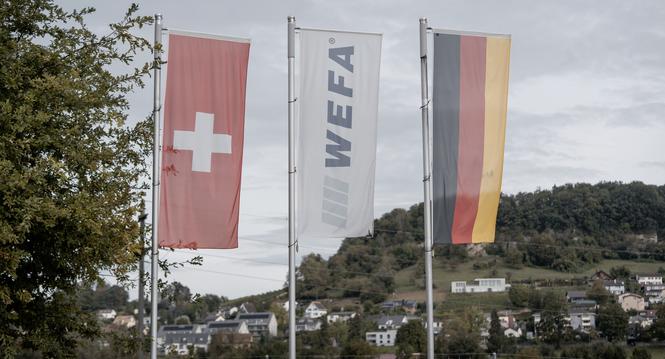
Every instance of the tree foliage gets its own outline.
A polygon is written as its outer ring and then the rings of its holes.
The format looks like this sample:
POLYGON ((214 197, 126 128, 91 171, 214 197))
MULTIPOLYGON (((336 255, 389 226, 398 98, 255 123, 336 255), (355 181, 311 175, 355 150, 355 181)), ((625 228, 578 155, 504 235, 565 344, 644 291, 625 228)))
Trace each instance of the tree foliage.
POLYGON ((610 304, 601 305, 598 311, 597 326, 598 330, 610 341, 623 340, 627 334, 628 328, 628 321, 629 317, 627 313, 623 310, 619 304, 615 303, 608 303, 610 304))
POLYGON ((32 348, 48 358, 73 356, 78 336, 91 337, 98 333, 92 316, 82 313, 73 295, 79 283, 98 281, 102 270, 114 271, 121 279, 133 268, 142 245, 138 240, 137 212, 140 195, 140 178, 145 172, 146 151, 150 149, 150 121, 146 120, 130 125, 127 120, 127 93, 142 85, 142 77, 150 70, 150 63, 134 70, 134 55, 151 47, 146 40, 132 35, 131 30, 151 23, 151 18, 136 15, 137 6, 133 5, 121 21, 110 25, 108 35, 98 36, 85 25, 84 17, 95 10, 89 8, 67 12, 50 0, 4 1, 0 9, 0 118, 0 291, 0 348, 32 348))

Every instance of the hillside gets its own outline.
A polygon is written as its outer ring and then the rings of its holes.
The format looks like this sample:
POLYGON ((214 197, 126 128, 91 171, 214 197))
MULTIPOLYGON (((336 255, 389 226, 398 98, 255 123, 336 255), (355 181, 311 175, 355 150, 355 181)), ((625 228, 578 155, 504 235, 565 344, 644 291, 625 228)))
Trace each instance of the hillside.
MULTIPOLYGON (((662 265, 654 261, 665 260, 665 244, 659 243, 656 238, 665 236, 665 186, 656 186, 635 182, 627 184, 612 182, 604 182, 593 185, 583 184, 556 186, 551 189, 502 196, 498 215, 496 243, 472 248, 462 245, 435 245, 434 276, 438 299, 443 299, 451 280, 469 280, 483 276, 506 276, 510 281, 549 280, 565 285, 565 281, 587 277, 597 269, 609 270, 614 267, 628 266, 633 272, 658 271, 662 265)), ((407 210, 395 209, 375 221, 375 236, 371 238, 347 238, 336 254, 326 260, 315 254, 306 255, 299 269, 298 295, 302 299, 359 297, 360 301, 377 303, 390 296, 420 298, 423 286, 423 204, 417 204, 407 210)))

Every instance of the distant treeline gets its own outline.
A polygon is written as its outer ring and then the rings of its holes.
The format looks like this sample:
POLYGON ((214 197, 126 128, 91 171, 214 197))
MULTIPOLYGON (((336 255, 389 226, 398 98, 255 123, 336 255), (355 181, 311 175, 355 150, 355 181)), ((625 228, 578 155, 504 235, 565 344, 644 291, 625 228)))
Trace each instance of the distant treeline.
POLYGON ((517 234, 526 231, 543 232, 547 230, 558 232, 568 232, 594 236, 622 234, 652 234, 657 233, 661 236, 665 236, 665 186, 647 185, 641 182, 634 182, 625 184, 618 182, 603 182, 593 185, 584 183, 555 186, 550 190, 541 190, 501 196, 499 211, 497 221, 497 228, 500 232, 517 234))
MULTIPOLYGON (((496 243, 484 246, 486 253, 502 257, 504 265, 518 269, 523 266, 536 266, 567 272, 575 272, 607 258, 665 260, 665 246, 655 241, 655 236, 665 239, 665 186, 646 185, 640 182, 625 183, 613 182, 602 182, 594 185, 581 183, 556 186, 551 189, 512 195, 502 195, 498 214, 496 243)), ((299 269, 299 295, 304 298, 343 297, 359 297, 363 300, 376 303, 384 299, 396 289, 395 274, 399 271, 415 265, 415 274, 408 279, 413 287, 422 287, 423 259, 423 207, 421 203, 407 209, 395 209, 375 220, 375 237, 347 238, 336 254, 326 260, 317 255, 305 256, 299 269)), ((468 260, 467 247, 462 245, 438 245, 436 249, 436 260, 451 265, 468 260)))

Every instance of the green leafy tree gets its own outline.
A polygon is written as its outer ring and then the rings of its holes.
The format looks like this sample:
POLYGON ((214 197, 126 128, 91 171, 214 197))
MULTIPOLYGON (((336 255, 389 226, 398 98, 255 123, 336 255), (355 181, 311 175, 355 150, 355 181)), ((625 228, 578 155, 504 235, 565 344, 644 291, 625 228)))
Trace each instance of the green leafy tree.
POLYGON ((588 298, 596 301, 599 305, 603 305, 607 303, 613 296, 605 287, 602 280, 596 280, 592 285, 591 289, 587 291, 587 296, 588 298))
POLYGON ((633 359, 651 359, 652 357, 648 350, 642 347, 638 347, 633 350, 631 357, 633 359))
POLYGON ((316 299, 325 297, 326 290, 331 284, 330 273, 329 273, 327 261, 318 254, 309 254, 303 258, 300 265, 297 269, 297 274, 296 272, 299 297, 307 299, 316 299))
POLYGON ((529 288, 523 285, 513 285, 509 290, 509 298, 513 306, 524 307, 528 305, 529 301, 529 292, 530 292, 529 288))
POLYGON ((402 326, 398 329, 395 344, 397 346, 400 359, 401 358, 409 358, 414 353, 425 353, 427 344, 427 334, 421 322, 416 320, 413 320, 402 326))
POLYGON ((662 304, 657 307, 656 314, 656 318, 650 329, 652 335, 659 340, 665 340, 665 305, 662 304))
POLYGON ((597 329, 610 341, 623 340, 627 334, 628 326, 628 314, 623 310, 619 304, 615 303, 610 303, 600 307, 598 311, 597 322, 597 329))
POLYGON ((347 359, 354 359, 362 357, 369 358, 376 354, 376 349, 364 340, 363 339, 353 338, 342 349, 340 357, 347 359))
POLYGON ((559 293, 553 292, 547 292, 543 297, 543 310, 541 314, 541 321, 537 326, 538 335, 548 344, 552 344, 558 347, 566 339, 567 329, 567 324, 565 320, 565 316, 566 304, 564 299, 559 293))
POLYGON ((491 313, 490 320, 489 337, 487 343, 487 351, 490 353, 496 353, 501 352, 505 342, 505 338, 496 309, 493 309, 491 313))
POLYGON ((150 64, 134 70, 134 55, 150 48, 149 41, 131 34, 132 29, 149 24, 152 18, 135 15, 138 7, 134 4, 119 23, 111 24, 107 35, 99 36, 85 25, 84 18, 95 9, 65 11, 51 0, 4 1, 0 9, 0 115, 0 260, 0 344, 6 356, 24 348, 31 348, 46 357, 73 357, 79 339, 96 337, 99 333, 93 316, 82 312, 74 296, 80 282, 89 283, 100 281, 100 272, 111 270, 122 279, 135 267, 137 253, 141 251, 136 221, 142 175, 146 174, 145 159, 150 148, 150 120, 128 123, 128 105, 127 94, 142 83, 142 77, 150 71, 150 64))

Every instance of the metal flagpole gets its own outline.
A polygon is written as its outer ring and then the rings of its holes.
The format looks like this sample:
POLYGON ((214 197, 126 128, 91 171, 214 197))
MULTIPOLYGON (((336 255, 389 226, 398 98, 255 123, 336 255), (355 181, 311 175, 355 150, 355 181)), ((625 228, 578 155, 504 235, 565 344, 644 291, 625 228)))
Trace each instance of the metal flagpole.
POLYGON ((145 297, 143 280, 145 271, 144 267, 145 251, 145 223, 147 216, 143 207, 139 217, 140 227, 141 250, 139 263, 138 300, 138 322, 137 324, 138 334, 140 341, 140 345, 138 353, 138 359, 143 359, 145 351, 144 342, 144 321, 145 305, 144 301, 145 297))
POLYGON ((295 173, 296 169, 295 164, 295 127, 294 123, 295 111, 295 59, 295 29, 296 25, 294 16, 288 16, 287 21, 288 73, 288 178, 288 187, 289 233, 289 359, 296 359, 296 308, 295 293, 296 289, 295 274, 296 234, 295 229, 295 173))
POLYGON ((424 200, 425 261, 426 275, 426 301, 427 323, 427 359, 434 359, 434 339, 433 316, 432 269, 432 260, 433 254, 432 247, 431 208, 431 172, 428 110, 430 101, 428 97, 427 44, 427 36, 428 24, 426 18, 420 18, 420 49, 421 71, 421 107, 423 146, 423 178, 424 200))
POLYGON ((160 195, 159 191, 160 179, 160 159, 159 146, 161 102, 161 54, 162 32, 162 14, 155 14, 154 61, 155 61, 154 76, 154 91, 153 114, 154 127, 153 146, 153 167, 152 190, 152 239, 151 262, 151 353, 151 359, 157 359, 157 318, 159 294, 158 289, 158 231, 159 203, 160 195))

